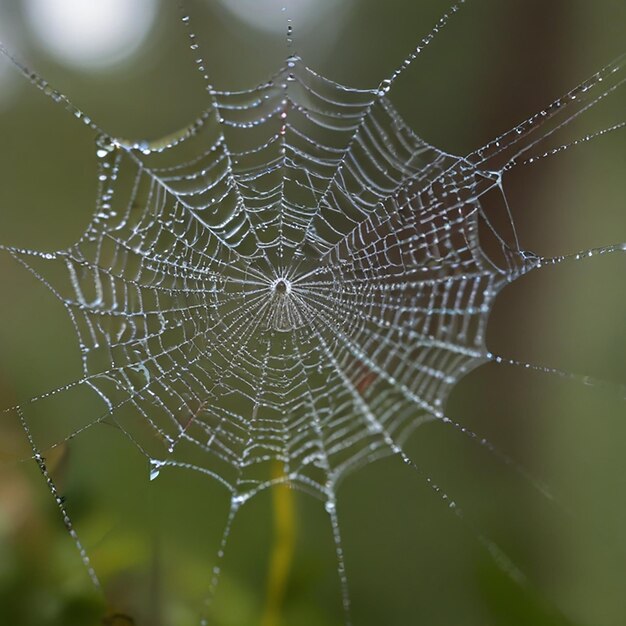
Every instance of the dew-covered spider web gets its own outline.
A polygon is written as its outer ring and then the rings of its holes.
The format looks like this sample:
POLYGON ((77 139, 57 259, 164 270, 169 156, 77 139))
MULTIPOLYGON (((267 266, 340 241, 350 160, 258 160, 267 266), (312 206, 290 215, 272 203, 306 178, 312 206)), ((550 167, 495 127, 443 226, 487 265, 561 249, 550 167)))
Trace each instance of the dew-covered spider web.
MULTIPOLYGON (((0 248, 31 272, 63 305, 73 324, 80 350, 83 375, 67 384, 5 410, 4 419, 19 419, 36 459, 96 586, 100 582, 45 462, 45 451, 103 424, 114 425, 146 460, 146 481, 159 481, 167 471, 190 470, 220 483, 229 493, 230 507, 217 558, 206 584, 207 605, 218 591, 221 562, 236 514, 254 495, 284 483, 320 499, 330 520, 346 625, 351 623, 350 581, 337 510, 337 488, 347 474, 384 456, 398 456, 472 531, 503 571, 522 586, 526 577, 492 539, 468 522, 461 506, 438 485, 404 449, 407 439, 421 423, 436 421, 487 451, 550 498, 546 487, 481 434, 446 414, 446 401, 457 381, 485 362, 504 363, 601 386, 600 381, 490 353, 485 332, 495 298, 505 286, 545 265, 625 251, 622 242, 565 256, 545 257, 523 248, 507 200, 508 173, 625 126, 622 121, 564 145, 550 140, 564 127, 624 84, 624 58, 619 58, 533 116, 468 155, 453 155, 425 142, 404 121, 392 103, 394 85, 463 7, 463 1, 451 7, 396 71, 372 89, 356 89, 324 78, 295 53, 288 24, 289 52, 285 65, 265 82, 248 90, 226 91, 214 86, 190 15, 181 18, 199 71, 207 85, 207 108, 191 126, 160 142, 130 142, 111 136, 4 48, 2 52, 40 89, 94 131, 98 163, 98 200, 91 223, 77 242, 61 250, 41 251, 6 245, 0 248), (92 393, 101 401, 102 412, 56 419, 56 399, 92 393), (497 198, 485 209, 484 197, 497 198)), ((202 623, 211 623, 207 607, 202 623)))

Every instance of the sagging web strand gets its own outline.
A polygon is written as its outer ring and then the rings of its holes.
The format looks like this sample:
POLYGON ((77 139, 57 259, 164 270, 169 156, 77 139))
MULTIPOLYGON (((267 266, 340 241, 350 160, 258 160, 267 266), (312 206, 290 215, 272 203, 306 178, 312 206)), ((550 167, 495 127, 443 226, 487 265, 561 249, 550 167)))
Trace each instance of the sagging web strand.
MULTIPOLYGON (((99 185, 96 214, 80 241, 66 249, 49 253, 3 246, 49 288, 64 305, 76 328, 84 370, 81 379, 32 400, 41 403, 84 384, 95 391, 107 407, 102 416, 66 433, 67 438, 103 420, 115 423, 150 461, 152 479, 166 466, 204 472, 231 491, 231 507, 211 585, 212 596, 234 515, 251 496, 282 480, 324 500, 333 526, 346 618, 349 623, 347 579, 336 509, 336 488, 348 471, 392 453, 417 470, 401 447, 409 434, 424 420, 437 420, 478 442, 517 470, 525 472, 482 437, 442 413, 450 389, 468 372, 488 360, 532 367, 488 352, 484 330, 493 299, 504 285, 527 272, 566 257, 544 259, 519 249, 513 223, 507 235, 494 228, 480 205, 483 194, 498 189, 508 214, 502 176, 522 159, 527 164, 566 148, 562 146, 531 157, 532 148, 621 85, 622 58, 541 112, 463 159, 426 144, 404 123, 386 96, 393 83, 458 9, 456 5, 391 76, 372 91, 352 89, 322 78, 293 56, 271 80, 250 91, 219 91, 210 84, 203 58, 195 58, 210 93, 210 108, 187 129, 162 143, 128 142, 112 138, 42 79, 10 57, 35 85, 98 133, 99 185), (487 254, 478 229, 491 233, 500 255, 487 254), (272 478, 269 466, 284 463, 284 478, 272 478)), ((57 441, 34 442, 25 412, 32 402, 15 409, 36 455, 57 441)), ((523 579, 492 542, 475 533, 513 578, 523 579)), ((622 250, 622 244, 579 253, 579 258, 622 250)), ((193 51, 199 48, 188 17, 184 17, 193 51)), ((446 501, 451 499, 426 475, 427 484, 446 501)), ((44 476, 56 498, 56 489, 43 465, 44 476)), ((624 127, 620 124, 573 143, 624 127)), ((549 368, 536 368, 565 376, 571 375, 549 368)), ((73 533, 87 566, 86 553, 73 533)))

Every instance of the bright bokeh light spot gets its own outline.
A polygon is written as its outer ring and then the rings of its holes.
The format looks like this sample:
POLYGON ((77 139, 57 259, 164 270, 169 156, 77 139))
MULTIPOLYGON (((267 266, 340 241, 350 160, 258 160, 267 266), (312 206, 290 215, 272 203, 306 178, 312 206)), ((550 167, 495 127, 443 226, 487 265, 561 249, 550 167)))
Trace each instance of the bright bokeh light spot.
POLYGON ((25 0, 26 13, 29 24, 37 38, 46 49, 64 63, 79 67, 97 68, 109 66, 122 60, 135 53, 144 41, 154 23, 157 10, 157 0, 25 0))
MULTIPOLYGON (((20 89, 21 83, 18 74, 7 58, 0 55, 0 88, 0 111, 8 107, 12 104, 20 89)), ((0 41, 9 49, 14 49, 14 43, 16 28, 15 21, 11 12, 0 0, 0 41)))
POLYGON ((333 21, 326 27, 334 25, 345 14, 346 5, 352 4, 347 0, 219 0, 223 7, 243 21, 254 27, 270 32, 287 32, 287 19, 291 19, 297 35, 298 30, 308 30, 332 13, 334 17, 333 21))

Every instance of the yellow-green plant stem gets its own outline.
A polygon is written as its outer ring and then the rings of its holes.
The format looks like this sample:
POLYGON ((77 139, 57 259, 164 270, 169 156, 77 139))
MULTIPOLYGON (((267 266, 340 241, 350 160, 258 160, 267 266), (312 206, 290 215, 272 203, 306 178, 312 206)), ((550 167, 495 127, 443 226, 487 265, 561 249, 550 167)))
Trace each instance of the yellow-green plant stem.
MULTIPOLYGON (((272 488, 274 516, 274 532, 275 536, 268 569, 266 606, 261 621, 261 626, 279 626, 281 622, 281 614, 293 558, 296 535, 296 517, 294 492, 287 483, 281 483, 272 488)), ((285 477, 282 464, 276 463, 273 473, 275 478, 285 477)))

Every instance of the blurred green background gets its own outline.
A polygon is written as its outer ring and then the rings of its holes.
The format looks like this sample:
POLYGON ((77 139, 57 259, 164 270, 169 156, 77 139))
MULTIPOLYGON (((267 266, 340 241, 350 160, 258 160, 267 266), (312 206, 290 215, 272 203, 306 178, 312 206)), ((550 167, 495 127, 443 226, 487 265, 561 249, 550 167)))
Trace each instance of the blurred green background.
MULTIPOLYGON (((406 450, 465 510, 468 523, 462 524, 415 474, 395 458, 379 461, 349 476, 341 486, 338 503, 355 626, 410 624, 434 626, 621 625, 626 620, 626 422, 622 393, 510 367, 487 365, 465 377, 450 397, 447 413, 492 442, 551 487, 553 502, 488 452, 439 422, 418 428, 406 450), (528 576, 528 586, 518 586, 501 571, 476 539, 477 532, 495 541, 528 576)), ((35 462, 15 462, 28 449, 14 414, 0 414, 0 623, 21 626, 127 625, 184 626, 197 623, 197 609, 207 590, 228 505, 225 491, 201 475, 170 471, 149 483, 147 462, 117 431, 102 425, 53 450, 46 458, 76 527, 106 588, 106 600, 94 591, 35 462)), ((398 82, 390 97, 413 128, 427 140, 452 153, 466 153, 519 122, 623 52, 626 5, 623 0, 473 0, 398 82)), ((132 139, 160 137, 188 124, 207 104, 173 1, 142 0, 133 5, 138 11, 101 24, 109 36, 122 31, 119 59, 104 64, 95 34, 72 47, 72 29, 49 41, 45 30, 56 25, 37 0, 0 0, 0 38, 111 134, 132 139)), ((0 58, 0 244, 55 250, 74 242, 90 220, 96 192, 94 135, 49 101, 0 58)), ((539 270, 512 284, 498 297, 490 321, 487 345, 494 353, 625 384, 626 299, 624 254, 539 270)), ((505 187, 523 247, 549 256, 626 240, 626 140, 621 130, 511 174, 505 187)), ((291 7, 296 50, 315 71, 352 86, 371 87, 390 74, 448 6, 447 0, 300 0, 291 7)), ((60 303, 10 256, 0 252, 0 407, 8 407, 81 375, 74 331, 60 303)), ((221 88, 246 88, 260 82, 284 62, 286 19, 279 1, 197 0, 191 3, 213 82, 221 88)), ((294 492, 296 547, 281 619, 288 626, 341 625, 343 618, 331 531, 321 503, 294 492)), ((245 506, 234 523, 211 622, 222 626, 259 625, 265 609, 268 564, 275 540, 272 494, 266 492, 245 506)), ((559 134, 555 145, 624 120, 626 101, 623 88, 559 134)), ((87 415, 99 407, 73 400, 64 409, 87 415)))

